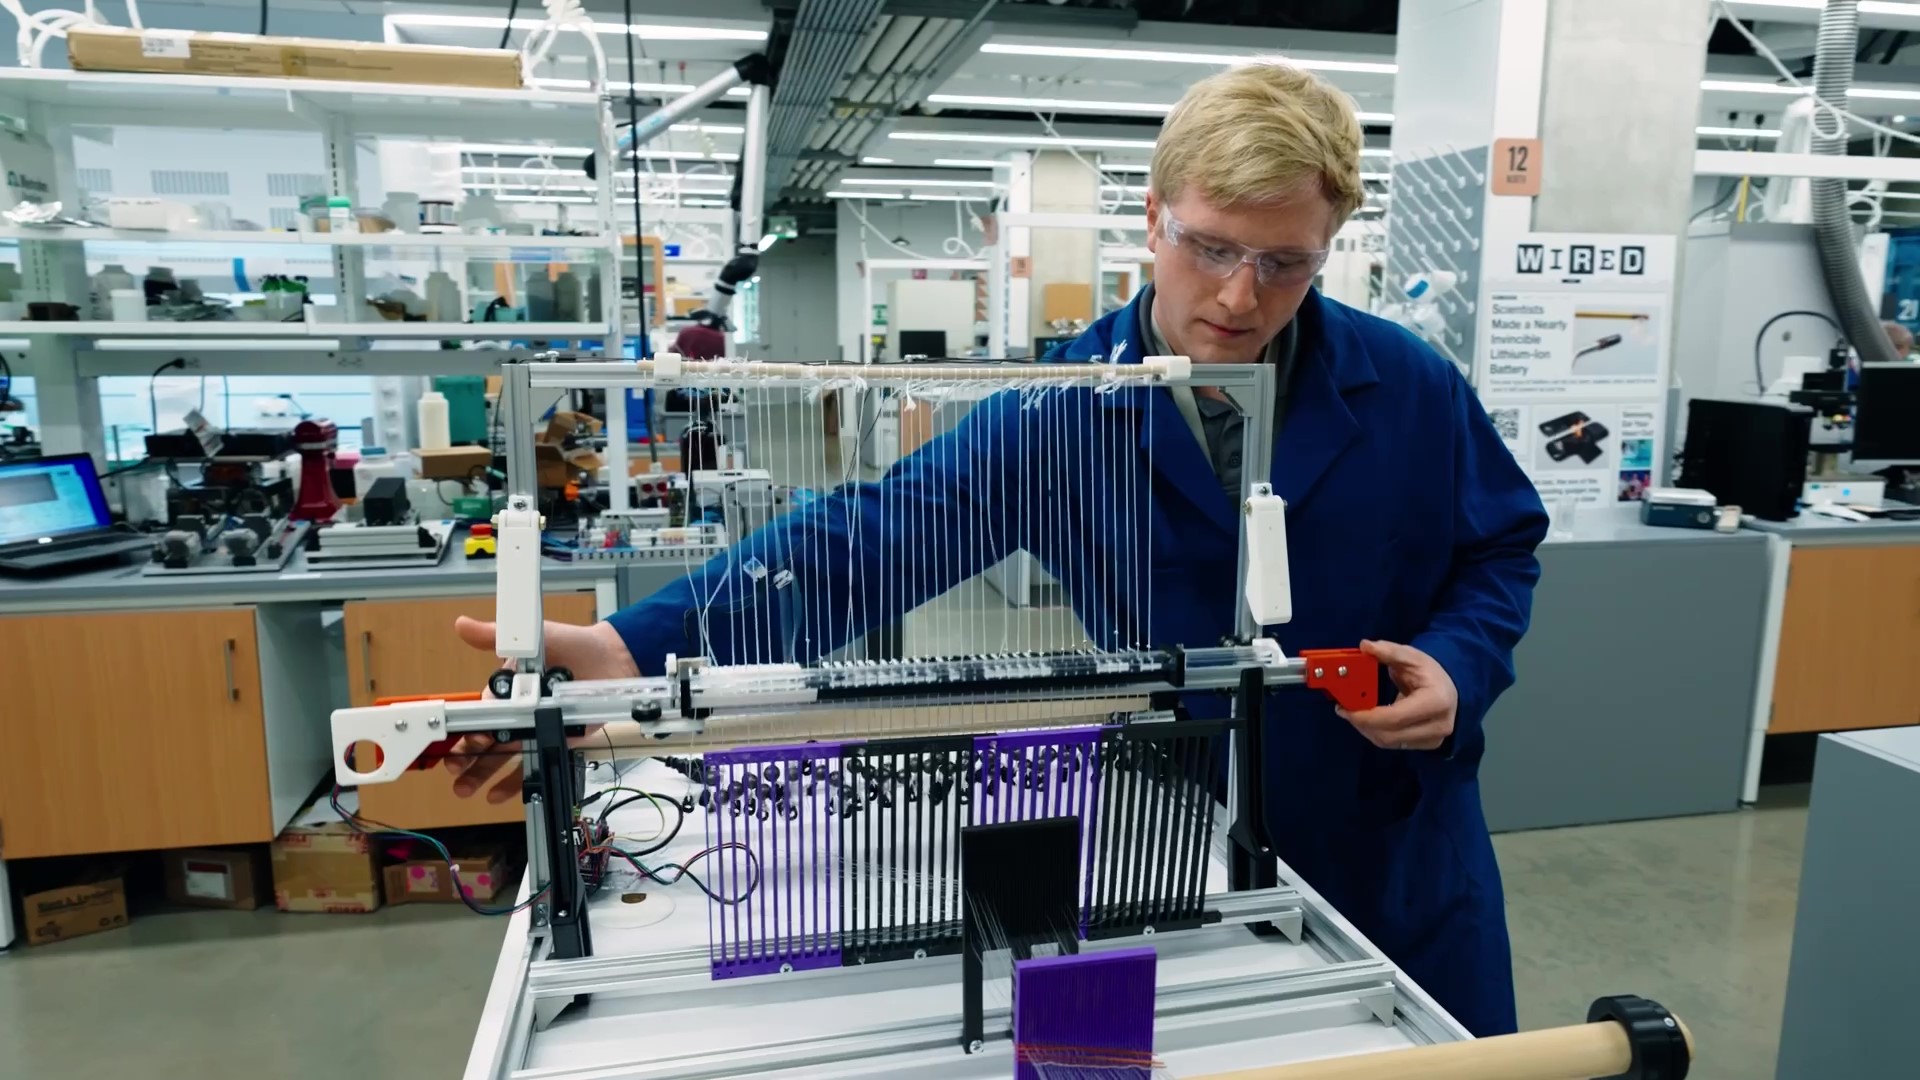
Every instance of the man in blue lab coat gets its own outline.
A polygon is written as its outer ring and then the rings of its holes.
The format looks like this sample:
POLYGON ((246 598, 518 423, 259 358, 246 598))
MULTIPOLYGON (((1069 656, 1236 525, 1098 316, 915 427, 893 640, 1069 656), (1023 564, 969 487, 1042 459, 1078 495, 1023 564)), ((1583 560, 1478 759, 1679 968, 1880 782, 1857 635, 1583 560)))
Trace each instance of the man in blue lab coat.
MULTIPOLYGON (((1310 287, 1337 229, 1363 198, 1358 172, 1361 132, 1345 95, 1297 68, 1251 65, 1199 82, 1168 117, 1155 153, 1147 210, 1156 284, 1057 355, 1133 365, 1149 354, 1184 354, 1198 363, 1267 363, 1277 369, 1271 483, 1286 503, 1295 620, 1268 629, 1288 651, 1360 643, 1385 665, 1397 693, 1383 706, 1348 715, 1311 692, 1280 691, 1269 707, 1267 821, 1283 859, 1477 1035, 1510 1032, 1517 1025, 1501 885, 1476 786, 1484 715, 1513 678, 1510 653, 1526 627, 1546 518, 1539 500, 1457 370, 1402 329, 1324 298, 1310 287)), ((723 661, 811 659, 897 617, 1023 547, 1064 583, 1092 638, 1208 646, 1234 631, 1242 418, 1212 391, 1160 388, 994 397, 871 484, 852 484, 768 526, 687 579, 589 629, 549 625, 548 657, 584 678, 659 672, 665 655, 711 651, 723 661), (1150 551, 1150 589, 1103 576, 1150 551), (1080 453, 1006 453, 1047 436, 1080 453), (1018 525, 1021 506, 1053 515, 1049 528, 1018 525), (1068 484, 1066 459, 1099 481, 1068 484), (791 584, 807 602, 798 607, 777 593, 791 584)), ((457 790, 511 798, 519 775, 496 757, 452 760, 457 790)), ((491 648, 491 626, 464 620, 458 630, 471 645, 491 648)))

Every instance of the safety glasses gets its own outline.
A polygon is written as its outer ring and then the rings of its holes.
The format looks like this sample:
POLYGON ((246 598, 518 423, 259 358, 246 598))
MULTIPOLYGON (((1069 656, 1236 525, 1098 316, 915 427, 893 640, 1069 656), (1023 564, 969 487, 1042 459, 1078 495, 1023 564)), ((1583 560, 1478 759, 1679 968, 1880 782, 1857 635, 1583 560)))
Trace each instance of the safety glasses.
POLYGON ((1164 238, 1199 269, 1211 276, 1223 279, 1231 277, 1244 264, 1253 264, 1259 286, 1291 286, 1310 281, 1324 265, 1329 255, 1328 249, 1312 250, 1290 249, 1256 250, 1190 230, 1171 213, 1162 208, 1160 216, 1164 238))

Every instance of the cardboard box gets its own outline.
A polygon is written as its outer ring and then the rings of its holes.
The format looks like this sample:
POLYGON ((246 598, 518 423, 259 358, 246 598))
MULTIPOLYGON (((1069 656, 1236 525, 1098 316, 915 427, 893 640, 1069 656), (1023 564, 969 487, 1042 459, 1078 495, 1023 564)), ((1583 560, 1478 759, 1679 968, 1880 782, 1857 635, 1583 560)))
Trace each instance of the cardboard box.
POLYGON ((100 865, 81 870, 72 884, 25 894, 22 899, 22 923, 28 943, 39 945, 122 927, 128 923, 125 889, 120 867, 100 865))
POLYGON ((516 51, 262 36, 246 34, 107 27, 73 27, 66 35, 70 62, 74 70, 305 78, 343 81, 518 89, 523 86, 520 58, 516 51))
MULTIPOLYGON (((319 913, 367 913, 381 907, 380 877, 375 854, 368 837, 353 830, 321 797, 300 812, 272 844, 273 882, 276 906, 280 911, 319 913)), ((343 796, 343 806, 357 796, 350 792, 343 796)))
MULTIPOLYGON (((383 868, 386 903, 396 906, 411 903, 459 903, 446 863, 434 856, 389 865, 383 868)), ((510 867, 504 851, 465 851, 455 847, 452 852, 460 871, 460 880, 475 903, 487 904, 506 891, 510 884, 510 867)))
POLYGON ((491 466, 493 456, 490 448, 474 446, 460 446, 443 449, 424 449, 412 451, 419 464, 419 476, 424 479, 465 481, 478 470, 491 466))
POLYGON ((558 410, 550 419, 547 429, 536 438, 535 453, 538 483, 541 488, 561 488, 584 472, 590 477, 595 476, 604 464, 602 457, 592 449, 582 447, 569 450, 564 447, 564 438, 581 429, 595 435, 604 427, 601 421, 587 414, 558 410))
POLYGON ((162 856, 165 893, 170 901, 178 904, 236 910, 254 910, 271 892, 269 861, 261 850, 184 849, 164 852, 162 856))

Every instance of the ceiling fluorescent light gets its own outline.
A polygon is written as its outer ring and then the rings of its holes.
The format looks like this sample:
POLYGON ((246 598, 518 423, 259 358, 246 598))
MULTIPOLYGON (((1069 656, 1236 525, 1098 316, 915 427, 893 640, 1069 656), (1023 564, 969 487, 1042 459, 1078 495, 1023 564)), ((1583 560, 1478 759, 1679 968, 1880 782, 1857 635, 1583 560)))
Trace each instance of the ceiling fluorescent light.
POLYGON ((1362 124, 1392 124, 1394 120, 1394 113, 1358 111, 1355 116, 1362 124))
MULTIPOLYGON (((1881 0, 1864 0, 1857 5, 1860 13, 1915 17, 1920 17, 1920 4, 1885 2, 1881 0)), ((1826 0, 1739 0, 1741 7, 1765 7, 1817 11, 1824 8, 1826 0)))
POLYGON ((865 156, 860 159, 860 164, 865 165, 887 165, 896 163, 894 158, 865 156))
POLYGON ((992 203, 994 199, 989 195, 969 195, 911 192, 904 194, 907 201, 927 201, 982 202, 992 203))
POLYGON ((596 200, 583 196, 547 195, 525 195, 503 194, 492 196, 496 202, 522 202, 545 203, 589 204, 596 200))
POLYGON ((628 157, 636 157, 646 160, 663 160, 676 161, 681 160, 731 162, 736 162, 739 158, 738 153, 719 153, 709 154, 698 151, 645 150, 629 152, 628 157))
POLYGON ((1149 174, 1151 165, 1143 164, 1103 162, 1099 164, 1100 169, 1106 172, 1118 174, 1149 174))
POLYGON ((585 147, 498 143, 459 143, 453 145, 460 153, 475 154, 519 155, 525 157, 550 156, 573 157, 584 157, 593 152, 585 147))
POLYGON ((1389 63, 1302 59, 1273 55, 1199 53, 1153 50, 1018 44, 988 42, 979 51, 984 54, 1015 55, 1080 59, 1154 62, 1225 66, 1262 62, 1283 63, 1309 70, 1379 74, 1396 74, 1398 65, 1389 63))
POLYGON ((1171 110, 1172 104, 1035 97, 1010 97, 951 94, 929 94, 926 99, 928 103, 943 105, 970 105, 991 108, 1007 108, 1019 110, 1105 113, 1110 112, 1131 112, 1163 116, 1171 110))
MULTIPOLYGON (((953 168, 981 168, 994 169, 1011 167, 1011 162, 995 159, 966 159, 936 158, 933 163, 935 166, 953 168)), ((1102 166, 1116 172, 1111 166, 1102 166)))
POLYGON ((1703 91, 1739 92, 1746 93, 1774 94, 1788 96, 1798 96, 1807 92, 1805 88, 1751 80, 1730 80, 1704 79, 1699 85, 1703 91))
POLYGON ((989 180, 907 179, 867 178, 841 178, 840 183, 845 186, 872 186, 893 187, 897 186, 920 187, 976 187, 993 188, 997 186, 996 182, 989 180))
MULTIPOLYGON (((673 94, 689 92, 696 88, 691 84, 673 83, 608 81, 605 86, 608 91, 627 91, 638 94, 673 94)), ((528 81, 532 89, 577 91, 591 89, 590 80, 534 77, 528 81)), ((751 95, 751 88, 742 86, 730 88, 725 94, 729 97, 746 97, 751 95)))
POLYGON ((1695 133, 1700 136, 1715 136, 1776 139, 1781 135, 1781 131, 1772 129, 1719 126, 1698 126, 1695 133))
POLYGON ((708 134, 725 134, 738 135, 744 133, 744 127, 739 125, 713 124, 696 121, 692 122, 671 124, 670 130, 677 132, 702 132, 708 134))
POLYGON ((1389 182, 1391 179, 1391 173, 1369 172, 1361 172, 1359 175, 1361 180, 1366 181, 1389 182))
MULTIPOLYGON (((593 22, 593 28, 597 33, 615 35, 629 33, 639 39, 694 41, 766 41, 766 31, 710 27, 651 24, 628 24, 593 22)), ((547 20, 533 17, 517 17, 510 20, 502 17, 429 14, 393 14, 385 16, 386 25, 498 30, 510 26, 517 30, 535 30, 546 24, 547 20)), ((564 24, 561 29, 574 32, 575 27, 564 24)))
MULTIPOLYGON (((1727 80, 1707 79, 1700 84, 1703 91, 1766 94, 1784 96, 1802 96, 1811 92, 1811 87, 1786 85, 1750 80, 1727 80)), ((1866 100, 1920 100, 1920 91, 1886 87, 1856 87, 1847 90, 1848 97, 1866 100)), ((1920 5, 1915 6, 1915 14, 1920 17, 1920 5)))
POLYGON ((1360 156, 1365 157, 1392 157, 1392 152, 1390 148, 1380 147, 1367 147, 1361 149, 1360 156))
POLYGON ((906 198, 903 192, 880 192, 836 190, 824 193, 828 198, 851 199, 880 199, 897 200, 906 198))
POLYGON ((1109 138, 1026 136, 926 131, 896 131, 889 134, 889 138, 894 140, 988 144, 1042 148, 1051 147, 1070 147, 1125 149, 1152 149, 1154 140, 1113 139, 1109 138))

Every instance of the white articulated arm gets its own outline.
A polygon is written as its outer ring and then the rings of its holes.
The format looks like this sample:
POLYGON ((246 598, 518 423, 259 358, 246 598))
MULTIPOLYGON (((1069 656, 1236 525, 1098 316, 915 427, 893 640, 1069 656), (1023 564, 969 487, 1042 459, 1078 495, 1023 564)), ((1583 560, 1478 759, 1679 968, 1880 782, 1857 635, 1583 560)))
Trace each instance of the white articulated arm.
POLYGON ((1255 623, 1264 626, 1288 623, 1293 614, 1285 519, 1286 503, 1272 492, 1270 484, 1254 484, 1251 493, 1244 504, 1247 562, 1244 590, 1245 601, 1255 623))
POLYGON ((528 495, 514 495, 493 520, 497 538, 496 653, 503 659, 515 661, 534 660, 536 671, 543 652, 543 599, 541 579, 541 533, 544 522, 528 495))

